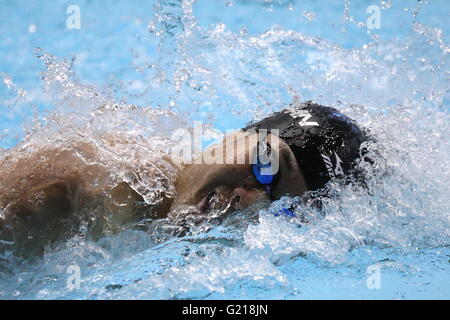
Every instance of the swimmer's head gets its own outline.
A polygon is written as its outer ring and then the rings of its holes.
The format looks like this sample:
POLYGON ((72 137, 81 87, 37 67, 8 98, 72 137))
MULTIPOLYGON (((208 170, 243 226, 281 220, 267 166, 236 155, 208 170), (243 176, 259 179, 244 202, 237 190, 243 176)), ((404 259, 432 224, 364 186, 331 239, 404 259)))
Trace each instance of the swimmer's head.
POLYGON ((355 166, 356 160, 365 153, 361 147, 363 142, 369 139, 365 132, 351 119, 335 109, 310 102, 302 103, 294 102, 286 109, 258 122, 248 126, 243 130, 268 130, 279 129, 281 139, 287 144, 294 154, 300 168, 303 173, 309 190, 317 190, 325 186, 332 178, 344 178, 356 173, 355 166))
POLYGON ((220 143, 212 146, 191 164, 184 166, 179 175, 176 184, 177 195, 168 217, 176 220, 180 213, 196 216, 207 216, 211 213, 225 216, 231 212, 247 209, 256 203, 278 199, 283 196, 302 196, 307 190, 317 190, 325 186, 330 179, 347 177, 354 172, 355 160, 361 156, 360 147, 366 136, 356 123, 335 109, 310 103, 291 106, 287 109, 228 136, 220 143), (259 156, 261 131, 266 131, 267 145, 271 151, 270 159, 276 159, 276 163, 270 162, 260 163, 259 158, 255 161, 255 149, 259 156), (222 153, 224 157, 217 157, 222 160, 209 165, 205 160, 222 153))

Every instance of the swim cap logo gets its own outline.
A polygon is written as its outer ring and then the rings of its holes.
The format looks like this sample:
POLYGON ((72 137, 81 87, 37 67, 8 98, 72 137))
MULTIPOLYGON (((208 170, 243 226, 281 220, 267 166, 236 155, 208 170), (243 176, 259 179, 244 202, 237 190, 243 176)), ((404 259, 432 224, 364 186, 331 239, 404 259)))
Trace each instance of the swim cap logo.
POLYGON ((335 159, 335 164, 333 169, 333 164, 330 156, 324 155, 326 154, 321 154, 323 160, 328 172, 328 174, 330 178, 337 177, 341 177, 345 175, 341 165, 343 161, 340 158, 335 151, 333 151, 335 159))
POLYGON ((306 110, 300 110, 290 109, 289 112, 292 117, 296 119, 299 118, 301 118, 301 120, 297 122, 299 126, 304 127, 319 126, 319 124, 317 122, 313 121, 307 121, 313 116, 306 110))

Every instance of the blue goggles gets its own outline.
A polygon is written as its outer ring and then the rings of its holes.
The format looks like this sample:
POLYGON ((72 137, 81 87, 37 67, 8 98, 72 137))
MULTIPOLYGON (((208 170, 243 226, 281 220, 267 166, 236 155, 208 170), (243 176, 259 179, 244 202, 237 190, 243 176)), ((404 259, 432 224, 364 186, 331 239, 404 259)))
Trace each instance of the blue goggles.
MULTIPOLYGON (((266 164, 262 164, 260 160, 259 154, 258 152, 257 159, 256 164, 252 164, 252 170, 253 174, 258 182, 265 186, 267 191, 270 196, 271 194, 271 187, 276 177, 276 174, 262 174, 262 170, 271 168, 272 164, 270 162, 266 164)), ((267 147, 264 150, 269 158, 271 155, 271 149, 270 144, 267 143, 267 147)), ((258 142, 257 151, 259 151, 260 146, 258 142)))
MULTIPOLYGON (((265 190, 271 199, 274 200, 272 196, 272 185, 276 178, 277 174, 272 174, 266 175, 261 173, 262 169, 270 168, 272 163, 264 164, 260 163, 259 152, 257 158, 257 163, 252 165, 252 171, 255 177, 258 182, 265 186, 265 190)), ((288 217, 298 217, 292 210, 286 208, 282 208, 279 212, 274 215, 277 217, 281 215, 284 215, 288 217)), ((267 144, 267 155, 270 156, 271 152, 270 146, 271 145, 267 144)), ((258 146, 259 149, 259 143, 258 146)))
POLYGON ((271 167, 271 164, 264 164, 258 163, 252 165, 252 170, 254 175, 258 182, 259 182, 264 185, 269 185, 273 183, 275 179, 275 175, 263 175, 261 172, 262 169, 271 167))

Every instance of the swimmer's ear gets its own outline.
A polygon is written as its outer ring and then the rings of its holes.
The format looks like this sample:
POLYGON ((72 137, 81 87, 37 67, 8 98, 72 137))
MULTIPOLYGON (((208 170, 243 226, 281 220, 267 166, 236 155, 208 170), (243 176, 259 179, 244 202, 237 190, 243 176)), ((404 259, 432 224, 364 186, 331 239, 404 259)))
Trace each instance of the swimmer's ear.
POLYGON ((304 176, 290 147, 283 141, 280 138, 278 151, 273 149, 273 152, 278 152, 279 165, 277 177, 272 186, 272 196, 277 199, 283 196, 299 196, 308 190, 308 188, 304 176))

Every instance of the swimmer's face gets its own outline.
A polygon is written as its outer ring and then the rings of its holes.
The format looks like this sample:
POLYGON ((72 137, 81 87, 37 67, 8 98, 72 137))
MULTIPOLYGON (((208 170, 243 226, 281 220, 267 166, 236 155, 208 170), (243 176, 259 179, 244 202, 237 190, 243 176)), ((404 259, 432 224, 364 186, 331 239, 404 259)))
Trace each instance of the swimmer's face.
MULTIPOLYGON (((175 218, 183 211, 189 215, 207 215, 211 212, 220 213, 224 215, 240 210, 244 210, 257 203, 268 203, 270 198, 262 184, 258 182, 252 171, 250 159, 255 146, 252 141, 247 134, 239 132, 236 139, 246 139, 247 143, 240 143, 232 144, 234 151, 233 156, 235 161, 227 161, 223 164, 207 164, 196 161, 192 164, 186 165, 180 172, 176 184, 177 196, 168 217, 175 218), (238 164, 237 159, 245 159, 244 164, 238 164)), ((273 186, 273 196, 291 195, 295 196, 303 193, 306 189, 302 174, 298 169, 295 158, 290 152, 290 148, 280 142, 280 165, 277 182, 273 186)), ((211 154, 217 154, 214 152, 222 152, 231 146, 223 141, 204 152, 211 154)), ((228 156, 224 154, 224 160, 228 156)))
POLYGON ((212 212, 215 214, 225 215, 240 210, 244 210, 251 206, 256 202, 269 199, 262 185, 255 178, 252 171, 249 159, 254 147, 247 135, 240 132, 236 137, 236 143, 230 143, 231 139, 215 145, 206 150, 201 158, 197 158, 194 163, 184 166, 179 175, 176 183, 177 195, 173 206, 170 215, 175 216, 179 215, 180 208, 188 211, 187 214, 202 215, 207 215, 212 212), (220 151, 223 155, 223 159, 220 163, 210 164, 205 163, 205 154, 214 155, 219 154, 220 151), (237 143, 238 140, 245 143, 237 143))

